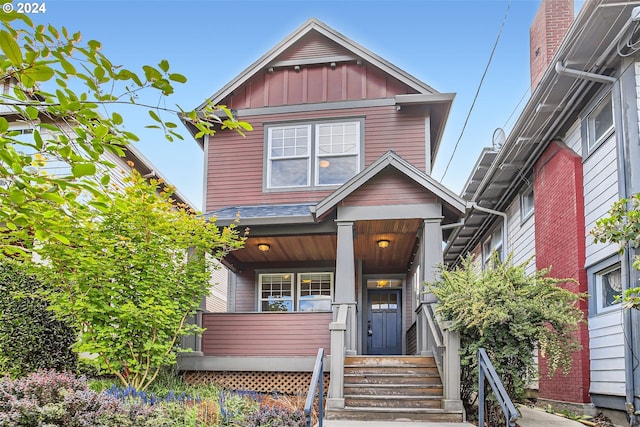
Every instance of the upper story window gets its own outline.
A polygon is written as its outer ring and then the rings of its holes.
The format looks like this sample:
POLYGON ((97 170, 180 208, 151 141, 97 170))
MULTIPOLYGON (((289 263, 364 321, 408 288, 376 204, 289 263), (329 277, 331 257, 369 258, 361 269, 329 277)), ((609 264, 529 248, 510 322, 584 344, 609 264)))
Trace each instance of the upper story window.
POLYGON ((524 222, 533 215, 534 211, 534 198, 533 185, 531 185, 521 193, 520 198, 520 204, 521 222, 524 222))
POLYGON ((307 187, 333 186, 342 184, 358 173, 360 169, 361 139, 361 121, 344 121, 269 127, 267 134, 267 172, 266 177, 268 189, 281 189, 307 187))
POLYGON ((502 226, 500 223, 494 230, 491 234, 485 241, 483 244, 482 250, 483 268, 487 268, 491 266, 491 257, 493 253, 497 251, 500 261, 504 261, 502 255, 503 240, 502 231, 502 226))
POLYGON ((603 99, 587 117, 587 154, 591 153, 611 135, 614 131, 614 127, 612 101, 610 94, 603 99))

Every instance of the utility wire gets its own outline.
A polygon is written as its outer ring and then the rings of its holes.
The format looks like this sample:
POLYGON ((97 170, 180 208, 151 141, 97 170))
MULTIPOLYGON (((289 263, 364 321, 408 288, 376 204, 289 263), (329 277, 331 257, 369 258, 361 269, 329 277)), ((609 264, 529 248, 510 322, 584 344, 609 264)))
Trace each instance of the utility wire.
POLYGON ((456 142, 452 153, 440 181, 444 180, 459 144, 464 134, 465 130, 478 97, 483 83, 491 63, 505 25, 510 9, 511 0, 509 0, 503 20, 498 34, 487 64, 484 71, 475 94, 472 104, 467 115, 460 134, 456 142))

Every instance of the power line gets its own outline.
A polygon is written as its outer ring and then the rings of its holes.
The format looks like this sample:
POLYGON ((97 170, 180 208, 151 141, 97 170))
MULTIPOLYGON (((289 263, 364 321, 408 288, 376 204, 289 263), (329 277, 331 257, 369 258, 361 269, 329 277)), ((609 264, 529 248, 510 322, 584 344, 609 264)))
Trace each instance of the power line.
POLYGON ((503 20, 500 29, 493 47, 488 61, 476 91, 472 104, 467 115, 460 134, 456 142, 452 153, 440 181, 444 180, 459 144, 463 136, 471 114, 473 110, 483 83, 487 73, 501 36, 509 13, 511 0, 509 0, 503 20))

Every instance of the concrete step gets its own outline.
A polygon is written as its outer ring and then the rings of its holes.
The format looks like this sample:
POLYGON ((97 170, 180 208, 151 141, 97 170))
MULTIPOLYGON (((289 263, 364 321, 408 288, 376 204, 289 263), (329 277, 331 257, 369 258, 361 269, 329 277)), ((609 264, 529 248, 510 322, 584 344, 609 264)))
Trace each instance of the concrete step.
POLYGON ((341 410, 332 410, 326 414, 326 419, 331 420, 348 420, 369 421, 428 422, 457 423, 462 423, 464 416, 462 412, 446 412, 442 409, 424 408, 412 408, 408 409, 404 408, 364 407, 346 407, 341 410))

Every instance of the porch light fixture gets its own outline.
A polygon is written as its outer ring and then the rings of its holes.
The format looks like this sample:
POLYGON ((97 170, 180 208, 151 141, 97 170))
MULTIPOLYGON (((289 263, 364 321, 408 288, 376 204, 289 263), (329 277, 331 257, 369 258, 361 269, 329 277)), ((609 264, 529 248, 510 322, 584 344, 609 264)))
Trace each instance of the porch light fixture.
POLYGON ((377 287, 380 288, 384 287, 390 282, 387 280, 377 280, 377 287))
POLYGON ((261 243, 257 245, 257 246, 260 251, 265 252, 270 250, 270 245, 265 243, 261 243))
POLYGON ((326 168, 330 166, 330 162, 328 160, 324 159, 322 160, 320 160, 319 165, 321 168, 326 168))
POLYGON ((377 243, 378 247, 381 248, 386 248, 389 246, 390 242, 391 241, 387 240, 383 239, 384 240, 378 240, 377 243))

